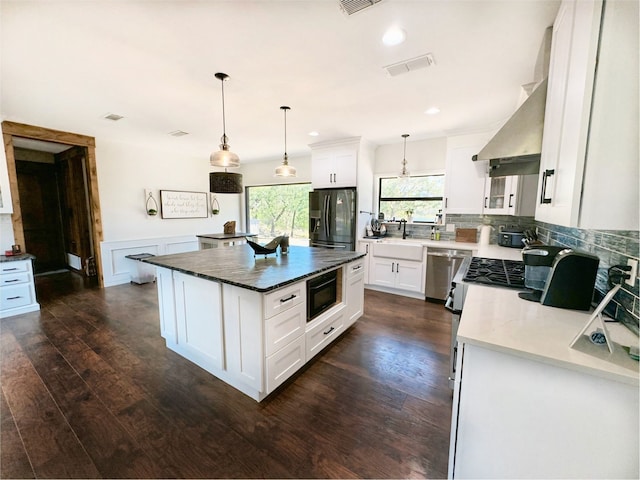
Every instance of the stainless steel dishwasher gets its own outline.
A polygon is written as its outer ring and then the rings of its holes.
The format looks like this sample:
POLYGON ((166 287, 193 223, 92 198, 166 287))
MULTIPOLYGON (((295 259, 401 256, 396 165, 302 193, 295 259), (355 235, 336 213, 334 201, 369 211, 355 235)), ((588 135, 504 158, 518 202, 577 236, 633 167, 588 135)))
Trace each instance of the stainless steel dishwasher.
POLYGON ((453 277, 465 257, 471 256, 472 252, 468 250, 460 250, 443 248, 427 247, 426 287, 426 299, 444 302, 449 292, 453 277))

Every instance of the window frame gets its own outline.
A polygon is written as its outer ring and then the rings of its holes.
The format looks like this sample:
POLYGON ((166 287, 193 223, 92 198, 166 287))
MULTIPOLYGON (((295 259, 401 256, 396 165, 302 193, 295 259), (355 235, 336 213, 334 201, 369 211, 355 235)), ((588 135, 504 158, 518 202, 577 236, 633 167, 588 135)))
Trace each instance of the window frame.
MULTIPOLYGON (((442 209, 444 209, 445 185, 443 182, 443 189, 442 196, 407 197, 382 197, 382 184, 383 180, 397 178, 397 176, 389 175, 380 175, 378 179, 378 212, 381 212, 381 201, 442 201, 442 209)), ((428 173, 412 175, 408 178, 431 177, 443 177, 443 181, 446 181, 444 172, 439 172, 437 173, 428 173)), ((433 223, 435 222, 414 220, 414 223, 433 223)))

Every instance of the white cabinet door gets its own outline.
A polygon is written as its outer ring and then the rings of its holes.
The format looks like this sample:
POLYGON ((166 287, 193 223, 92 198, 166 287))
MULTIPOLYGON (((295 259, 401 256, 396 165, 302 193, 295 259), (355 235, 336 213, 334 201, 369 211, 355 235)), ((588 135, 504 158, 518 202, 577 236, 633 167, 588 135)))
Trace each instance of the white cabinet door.
POLYGON ((537 180, 537 175, 520 175, 518 176, 494 177, 487 177, 485 183, 484 214, 514 215, 519 216, 533 216, 535 212, 537 180))
POLYGON ((224 358, 222 316, 221 285, 219 283, 180 273, 176 271, 173 276, 176 305, 176 317, 177 331, 176 340, 177 348, 189 355, 188 358, 204 368, 210 370, 224 370, 224 358))
POLYGON ((599 29, 602 6, 602 1, 582 2, 564 0, 554 23, 542 148, 540 175, 537 198, 538 202, 535 214, 537 220, 558 225, 577 226, 585 161, 591 102, 593 88, 599 29))
POLYGON ((370 260, 370 283, 374 285, 378 285, 392 288, 395 287, 395 267, 396 261, 392 259, 373 256, 370 260))
POLYGON ((174 287, 172 270, 166 268, 156 267, 156 285, 158 293, 159 307, 160 330, 161 336, 171 343, 176 343, 176 337, 177 331, 174 287))
POLYGON ((358 148, 356 144, 352 145, 345 145, 328 148, 323 148, 312 151, 312 183, 314 188, 331 188, 354 187, 357 185, 357 170, 358 148))
POLYGON ((370 280, 371 284, 392 288, 401 289, 416 292, 423 292, 424 265, 422 262, 384 258, 373 256, 370 262, 370 280))
POLYGON ((472 156, 478 153, 485 144, 478 144, 469 146, 450 148, 447 152, 445 183, 444 213, 461 214, 482 214, 484 188, 484 184, 488 166, 488 161, 472 161, 472 156))
POLYGON ((8 173, 8 168, 6 160, 4 148, 0 148, 0 213, 7 214, 13 213, 12 202, 8 173))
POLYGON ((425 272, 424 265, 422 262, 416 262, 403 260, 399 260, 396 264, 396 288, 417 292, 424 292, 422 280, 425 272))
POLYGON ((353 324, 363 314, 364 308, 364 282, 365 259, 348 264, 345 268, 346 274, 346 294, 347 314, 345 322, 345 328, 353 324))

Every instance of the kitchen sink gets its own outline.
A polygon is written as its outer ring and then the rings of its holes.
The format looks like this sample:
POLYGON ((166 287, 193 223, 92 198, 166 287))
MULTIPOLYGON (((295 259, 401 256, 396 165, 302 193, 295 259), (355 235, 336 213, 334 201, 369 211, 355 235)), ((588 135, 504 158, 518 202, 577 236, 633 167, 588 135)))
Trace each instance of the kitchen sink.
POLYGON ((382 242, 373 244, 373 255, 379 257, 385 257, 399 259, 421 261, 423 258, 423 245, 420 243, 408 243, 409 241, 400 239, 392 241, 386 240, 382 242))

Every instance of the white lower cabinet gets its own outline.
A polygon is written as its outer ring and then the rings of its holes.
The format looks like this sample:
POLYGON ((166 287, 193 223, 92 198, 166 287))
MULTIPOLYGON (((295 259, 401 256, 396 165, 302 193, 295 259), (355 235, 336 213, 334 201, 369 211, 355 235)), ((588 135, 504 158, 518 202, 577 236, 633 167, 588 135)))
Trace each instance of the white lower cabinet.
POLYGON ((369 278, 372 285, 376 285, 416 292, 424 292, 423 280, 425 271, 423 262, 404 260, 399 260, 375 256, 371 258, 369 278))
POLYGON ((36 300, 35 288, 33 278, 32 259, 26 259, 24 260, 13 260, 0 262, 0 318, 26 313, 39 310, 40 307, 36 300))
POLYGON ((321 316, 314 320, 306 334, 306 357, 307 361, 312 358, 330 343, 341 333, 344 328, 346 309, 342 305, 328 311, 328 314, 321 316))
POLYGON ((345 328, 351 326, 364 312, 364 295, 363 295, 365 280, 366 264, 367 256, 366 258, 350 264, 346 267, 346 292, 345 296, 347 301, 347 314, 345 324, 345 328))
POLYGON ((364 305, 364 265, 362 259, 340 267, 343 286, 337 304, 307 324, 306 279, 266 293, 204 279, 158 266, 157 273, 161 333, 168 347, 257 401, 261 401, 361 316, 364 305))
POLYGON ((176 316, 176 327, 175 344, 177 348, 188 353, 194 362, 206 369, 224 369, 224 349, 222 319, 221 284, 178 272, 173 272, 176 316))
POLYGON ((462 342, 458 348, 458 367, 454 392, 448 478, 638 478, 639 466, 638 421, 638 387, 587 373, 462 342))

